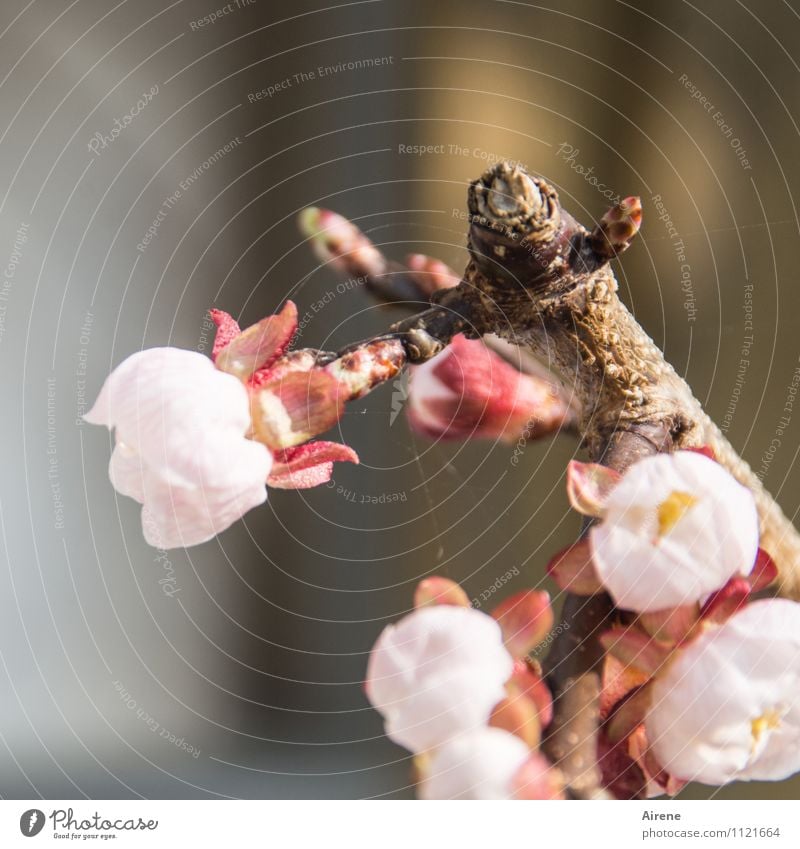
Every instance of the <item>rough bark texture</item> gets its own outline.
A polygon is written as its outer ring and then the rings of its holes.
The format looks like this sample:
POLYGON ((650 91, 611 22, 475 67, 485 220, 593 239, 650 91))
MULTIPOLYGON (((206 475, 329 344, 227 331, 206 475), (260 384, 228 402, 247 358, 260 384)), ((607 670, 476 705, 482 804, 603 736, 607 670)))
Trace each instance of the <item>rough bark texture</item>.
MULTIPOLYGON (((618 298, 616 280, 608 262, 626 249, 639 227, 642 209, 638 198, 628 198, 610 209, 591 233, 562 209, 554 188, 519 167, 502 162, 486 172, 470 186, 470 260, 459 286, 433 293, 433 307, 393 326, 390 336, 402 341, 409 363, 421 362, 437 354, 457 332, 478 338, 492 334, 527 349, 561 379, 565 397, 576 400, 576 428, 592 461, 603 463, 621 472, 646 455, 682 448, 710 445, 718 461, 754 494, 760 519, 762 547, 774 558, 780 574, 778 593, 800 600, 800 536, 761 483, 706 414, 688 386, 618 298)), ((563 628, 548 657, 548 677, 555 699, 555 716, 544 743, 547 754, 563 770, 571 795, 580 798, 607 798, 597 760, 597 732, 603 651, 598 638, 616 614, 607 595, 584 598, 569 595, 563 609, 563 628)))
POLYGON ((471 326, 476 334, 492 332, 517 344, 525 344, 560 376, 569 391, 574 391, 580 407, 578 427, 591 458, 597 461, 617 431, 666 426, 675 449, 709 444, 721 464, 753 492, 759 512, 762 547, 772 555, 780 572, 779 593, 790 598, 800 599, 800 536, 758 479, 703 410, 684 380, 679 376, 617 296, 617 282, 606 258, 595 251, 597 232, 589 233, 560 208, 554 190, 541 180, 527 176, 522 169, 501 163, 472 184, 470 195, 471 226, 470 239, 471 260, 457 291, 470 307, 471 326), (513 187, 518 192, 494 203, 486 198, 513 187), (539 201, 530 201, 535 193, 528 183, 538 188, 539 201))
MULTIPOLYGON (((547 658, 547 677, 554 699, 554 717, 543 743, 544 749, 552 761, 560 767, 573 796, 580 798, 609 798, 604 788, 597 750, 597 734, 602 674, 603 649, 598 640, 602 632, 613 625, 614 607, 607 594, 584 597, 568 594, 563 606, 561 620, 562 630, 547 658)), ((650 455, 672 450, 672 442, 668 428, 660 425, 634 425, 631 429, 615 431, 598 460, 621 473, 638 460, 650 455)), ((592 522, 587 521, 582 532, 587 532, 592 522)))

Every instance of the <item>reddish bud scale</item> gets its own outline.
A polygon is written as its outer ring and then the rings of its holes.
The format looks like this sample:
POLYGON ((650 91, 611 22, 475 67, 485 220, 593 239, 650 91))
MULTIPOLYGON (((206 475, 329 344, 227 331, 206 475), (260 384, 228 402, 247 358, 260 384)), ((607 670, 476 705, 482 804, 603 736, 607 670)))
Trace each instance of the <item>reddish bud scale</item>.
POLYGON ((590 241, 593 249, 598 256, 605 259, 610 259, 625 250, 640 229, 642 218, 642 207, 640 198, 631 196, 624 199, 606 212, 590 235, 590 241))
POLYGON ((584 539, 568 547, 557 554, 549 563, 547 567, 547 573, 557 584, 560 588, 578 595, 593 595, 603 591, 603 586, 599 579, 592 561, 591 547, 588 540, 584 539))
POLYGON ((541 726, 539 721, 537 707, 531 699, 523 695, 517 693, 502 700, 493 710, 489 720, 489 725, 509 732, 517 736, 532 749, 538 747, 541 737, 541 726))
POLYGON ((597 519, 602 515, 604 502, 613 489, 621 479, 621 475, 614 470, 599 464, 585 463, 573 460, 568 464, 567 473, 567 492, 570 504, 577 512, 597 519))
POLYGON ((297 330, 297 310, 293 302, 288 301, 280 313, 266 317, 243 332, 229 314, 213 309, 210 314, 218 328, 212 355, 217 367, 238 377, 248 386, 251 398, 252 437, 266 445, 272 453, 274 461, 267 483, 274 488, 308 488, 327 482, 332 475, 333 463, 339 461, 358 462, 358 456, 347 446, 329 442, 308 443, 309 439, 331 428, 342 415, 345 400, 351 395, 351 388, 342 386, 332 374, 316 364, 316 352, 303 350, 286 353, 297 330))
POLYGON ((539 722, 542 728, 546 728, 550 723, 553 715, 553 702, 549 688, 541 676, 525 661, 519 660, 515 662, 513 674, 507 683, 507 689, 511 695, 518 694, 530 699, 536 706, 539 722))
POLYGON ((549 595, 546 591, 526 590, 510 596, 492 611, 491 615, 500 624, 506 646, 510 654, 516 658, 525 656, 544 640, 552 629, 554 618, 549 595))

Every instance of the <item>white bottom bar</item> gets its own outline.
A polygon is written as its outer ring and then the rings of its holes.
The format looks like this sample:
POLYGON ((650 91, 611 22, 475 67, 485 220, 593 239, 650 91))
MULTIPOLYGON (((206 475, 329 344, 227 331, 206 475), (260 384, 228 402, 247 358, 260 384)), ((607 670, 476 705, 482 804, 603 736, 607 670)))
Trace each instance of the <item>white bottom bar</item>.
POLYGON ((166 847, 250 847, 349 849, 435 849, 439 840, 443 849, 481 847, 585 847, 589 849, 626 849, 630 847, 751 847, 759 849, 800 846, 797 801, 528 802, 463 802, 335 801, 27 801, 0 801, 0 846, 34 846, 41 843, 166 847))

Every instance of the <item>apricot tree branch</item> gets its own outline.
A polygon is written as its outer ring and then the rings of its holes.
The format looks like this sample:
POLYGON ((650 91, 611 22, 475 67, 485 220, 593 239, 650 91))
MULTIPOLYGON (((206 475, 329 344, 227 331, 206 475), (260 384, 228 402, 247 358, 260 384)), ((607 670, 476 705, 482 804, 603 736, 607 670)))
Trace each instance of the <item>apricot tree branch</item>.
MULTIPOLYGON (((790 598, 800 599, 800 536, 773 499, 706 414, 690 390, 617 296, 617 282, 608 262, 626 249, 641 225, 641 206, 637 198, 628 198, 610 209, 590 232, 562 208, 554 188, 517 165, 500 162, 469 186, 469 263, 459 284, 435 295, 436 305, 393 326, 390 337, 400 339, 409 363, 433 357, 458 331, 473 338, 494 334, 528 350, 554 370, 578 405, 577 428, 591 459, 623 471, 638 458, 655 452, 709 445, 719 462, 753 493, 758 508, 762 547, 772 556, 779 570, 779 593, 790 598)), ((549 678, 556 695, 555 718, 546 743, 547 751, 566 773, 573 796, 597 797, 604 794, 596 750, 600 660, 599 631, 613 612, 609 599, 600 595, 590 601, 569 597, 563 613, 570 626, 557 638, 549 660, 549 678)), ((361 244, 355 247, 362 262, 378 270, 380 253, 361 244)))

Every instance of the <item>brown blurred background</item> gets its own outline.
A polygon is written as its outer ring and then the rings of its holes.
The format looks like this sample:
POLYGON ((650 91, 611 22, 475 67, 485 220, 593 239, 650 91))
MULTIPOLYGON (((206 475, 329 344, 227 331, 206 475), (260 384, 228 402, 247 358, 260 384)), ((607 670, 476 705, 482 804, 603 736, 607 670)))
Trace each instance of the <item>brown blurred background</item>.
MULTIPOLYGON (((346 4, 104 0, 51 4, 6 0, 0 13, 0 254, 0 348, 4 392, 0 567, 0 794, 4 797, 410 797, 408 754, 387 741, 361 690, 368 650, 382 627, 407 610, 418 578, 435 572, 460 580, 472 598, 542 584, 545 561, 574 538, 579 520, 567 510, 562 473, 578 447, 568 439, 529 445, 515 467, 508 447, 486 443, 432 445, 409 435, 403 416, 391 417, 403 386, 386 386, 349 409, 340 436, 361 455, 361 467, 337 466, 334 485, 306 492, 280 492, 213 543, 162 558, 142 541, 137 504, 115 495, 106 476, 109 434, 78 423, 112 366, 142 347, 170 344, 208 352, 211 338, 204 311, 215 304, 250 324, 291 296, 310 317, 302 344, 331 348, 377 332, 399 314, 375 305, 363 290, 337 291, 338 277, 315 261, 296 229, 295 214, 307 204, 327 205, 356 220, 393 257, 420 250, 463 268, 465 185, 498 157, 519 160, 557 185, 565 205, 586 224, 601 215, 613 195, 641 194, 646 214, 642 236, 617 268, 624 298, 792 517, 800 499, 800 410, 780 425, 798 359, 797 220, 800 4, 792 2, 514 2, 365 0, 346 4), (436 145, 441 152, 417 156, 403 152, 407 145, 436 145), (489 589, 508 571, 519 572, 496 593, 489 589), (142 241, 159 216, 155 237, 142 241)), ((797 797, 800 780, 688 790, 686 797, 797 797)))

